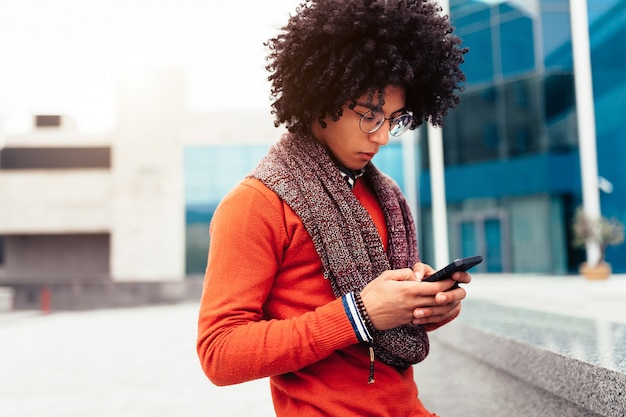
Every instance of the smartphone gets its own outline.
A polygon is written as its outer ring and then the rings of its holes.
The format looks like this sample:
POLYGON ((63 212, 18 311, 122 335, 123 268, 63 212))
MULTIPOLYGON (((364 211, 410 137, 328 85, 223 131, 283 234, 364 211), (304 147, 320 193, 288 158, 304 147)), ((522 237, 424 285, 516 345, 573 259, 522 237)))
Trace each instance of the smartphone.
MULTIPOLYGON (((459 271, 466 271, 483 261, 483 257, 479 255, 473 256, 454 260, 453 262, 429 276, 422 279, 422 281, 429 282, 434 282, 449 278, 450 278, 453 273, 459 271)), ((459 283, 456 283, 451 289, 457 288, 459 283)))

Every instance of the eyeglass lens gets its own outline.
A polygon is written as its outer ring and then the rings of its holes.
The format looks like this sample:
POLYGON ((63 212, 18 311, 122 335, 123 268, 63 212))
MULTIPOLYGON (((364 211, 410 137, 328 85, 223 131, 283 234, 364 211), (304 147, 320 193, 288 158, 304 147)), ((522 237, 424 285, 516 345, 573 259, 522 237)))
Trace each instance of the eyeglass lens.
MULTIPOLYGON (((375 110, 370 110, 361 117, 360 124, 361 130, 365 133, 372 133, 378 130, 387 119, 385 117, 383 113, 375 110)), ((404 113, 395 118, 390 121, 390 128, 389 133, 393 136, 398 136, 405 132, 410 126, 412 117, 408 114, 404 113)))

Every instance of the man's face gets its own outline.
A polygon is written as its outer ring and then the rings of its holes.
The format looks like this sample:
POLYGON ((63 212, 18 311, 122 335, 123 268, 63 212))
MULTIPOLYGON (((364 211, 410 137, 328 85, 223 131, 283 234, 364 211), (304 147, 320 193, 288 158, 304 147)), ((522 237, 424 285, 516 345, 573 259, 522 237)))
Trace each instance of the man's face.
POLYGON ((389 119, 398 116, 405 106, 405 90, 395 86, 387 86, 383 92, 384 106, 380 106, 378 94, 365 94, 356 100, 356 105, 352 110, 346 103, 342 109, 342 115, 336 122, 328 115, 324 120, 327 126, 323 129, 317 121, 312 124, 311 131, 314 137, 329 150, 337 163, 351 170, 356 171, 364 168, 379 150, 383 146, 389 142, 389 133, 390 123, 386 119, 380 128, 372 133, 364 133, 359 126, 361 119, 360 114, 365 114, 374 109, 382 111, 385 117, 389 119))

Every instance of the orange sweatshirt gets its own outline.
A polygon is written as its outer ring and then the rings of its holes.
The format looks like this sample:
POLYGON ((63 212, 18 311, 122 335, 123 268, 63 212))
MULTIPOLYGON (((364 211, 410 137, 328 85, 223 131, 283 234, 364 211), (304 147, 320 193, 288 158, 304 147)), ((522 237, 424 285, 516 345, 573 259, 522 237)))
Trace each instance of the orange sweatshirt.
MULTIPOLYGON (((277 416, 371 416, 406 417, 433 416, 420 402, 412 368, 402 371, 377 360, 375 364, 375 384, 368 384, 369 356, 367 346, 359 343, 340 299, 334 296, 329 282, 323 278, 321 262, 310 236, 297 215, 270 190, 258 180, 246 179, 231 191, 218 206, 211 224, 211 243, 199 315, 197 350, 204 371, 211 381, 218 385, 229 385, 269 376, 274 404, 277 416)), ((385 243, 387 238, 384 216, 374 195, 362 179, 357 181, 354 193, 373 218, 385 243)))

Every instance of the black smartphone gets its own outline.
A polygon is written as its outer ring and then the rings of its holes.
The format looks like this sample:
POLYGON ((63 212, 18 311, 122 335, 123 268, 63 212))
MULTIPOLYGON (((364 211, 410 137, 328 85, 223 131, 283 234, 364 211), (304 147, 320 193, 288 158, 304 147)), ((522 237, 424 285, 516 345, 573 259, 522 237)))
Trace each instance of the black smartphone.
MULTIPOLYGON (((471 268, 483 261, 483 257, 479 255, 473 256, 454 260, 453 262, 429 276, 424 278, 422 281, 429 282, 434 282, 449 278, 450 278, 453 273, 459 271, 466 271, 471 268)), ((458 283, 456 283, 451 289, 458 287, 458 283)))

